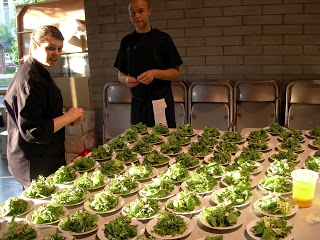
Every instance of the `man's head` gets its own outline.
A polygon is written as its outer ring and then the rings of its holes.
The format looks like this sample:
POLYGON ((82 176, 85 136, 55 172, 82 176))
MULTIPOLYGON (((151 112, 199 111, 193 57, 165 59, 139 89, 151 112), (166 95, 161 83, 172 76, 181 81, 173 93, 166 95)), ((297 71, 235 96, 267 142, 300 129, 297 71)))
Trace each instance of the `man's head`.
POLYGON ((151 26, 149 20, 150 14, 151 16, 152 11, 150 7, 149 2, 148 0, 132 0, 129 5, 128 9, 132 24, 135 26, 137 32, 142 33, 143 33, 147 32, 151 30, 151 26))

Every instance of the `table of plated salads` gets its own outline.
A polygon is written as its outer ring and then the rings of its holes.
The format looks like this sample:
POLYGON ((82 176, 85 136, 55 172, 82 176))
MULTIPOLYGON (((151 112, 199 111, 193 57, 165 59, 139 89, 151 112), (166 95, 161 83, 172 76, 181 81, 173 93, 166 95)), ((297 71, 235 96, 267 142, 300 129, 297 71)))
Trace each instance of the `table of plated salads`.
MULTIPOLYGON (((259 170, 251 175, 251 187, 252 196, 248 204, 244 204, 238 208, 241 212, 241 222, 234 227, 218 228, 211 227, 201 221, 200 216, 201 212, 197 212, 192 214, 183 215, 190 219, 189 229, 190 233, 179 239, 203 239, 207 236, 215 236, 222 235, 224 239, 232 239, 236 240, 247 239, 261 239, 253 237, 252 233, 248 233, 249 225, 256 220, 264 216, 261 212, 256 209, 257 200, 268 194, 259 187, 259 182, 268 175, 268 169, 273 161, 270 156, 279 151, 279 144, 281 144, 281 138, 277 135, 268 133, 269 137, 268 141, 268 150, 262 152, 263 159, 259 161, 260 165, 259 170)), ((320 184, 318 178, 313 202, 311 207, 305 208, 298 208, 296 205, 296 211, 285 219, 293 225, 293 229, 288 239, 298 239, 296 240, 306 239, 310 240, 315 239, 319 239, 319 235, 320 224, 312 224, 307 220, 309 214, 317 213, 320 217, 320 184)), ((311 143, 312 139, 308 133, 310 131, 302 131, 305 140, 301 142, 302 146, 302 150, 298 152, 298 162, 295 168, 305 168, 305 160, 315 152, 317 148, 313 148, 311 143)), ((218 177, 218 184, 214 190, 202 196, 204 200, 202 203, 206 207, 215 206, 216 202, 213 201, 212 194, 219 189, 227 187, 218 177)), ((255 131, 260 129, 246 128, 240 133, 244 139, 236 144, 241 149, 232 156, 233 160, 242 151, 240 150, 248 145, 248 141, 247 137, 250 132, 255 131)), ((113 220, 118 216, 122 214, 121 209, 113 212, 101 215, 102 219, 101 226, 113 220)), ((46 225, 39 228, 41 235, 58 232, 57 224, 46 225)), ((123 206, 141 197, 138 191, 128 195, 120 195, 124 201, 123 206)), ((85 239, 100 239, 96 231, 88 234, 77 234, 74 238, 85 239)), ((170 156, 170 160, 168 164, 160 166, 156 168, 158 173, 164 172, 175 160, 175 156, 170 156)), ((74 214, 76 211, 84 208, 84 203, 71 207, 67 207, 69 214, 74 214)), ((190 136, 192 142, 196 142, 203 131, 194 129, 195 135, 190 136)), ((200 160, 200 164, 209 164, 206 160, 216 152, 214 151, 200 160)), ((51 199, 41 200, 32 199, 35 204, 49 203, 51 199)), ((140 188, 147 184, 151 183, 152 179, 140 182, 140 188)), ((143 234, 149 237, 149 232, 144 228, 139 234, 143 234)), ((182 182, 174 183, 181 192, 182 182)), ((145 228, 150 220, 140 221, 145 228)), ((91 196, 104 189, 98 189, 100 190, 90 191, 91 196)), ((152 149, 160 150, 160 145, 155 144, 152 149)), ((282 196, 292 198, 292 192, 282 196)), ((187 152, 189 145, 183 147, 183 151, 187 152)), ((166 203, 168 199, 163 199, 160 204, 166 203)), ((131 166, 127 165, 127 171, 131 166)), ((189 170, 195 172, 195 168, 189 170)), ((22 219, 28 214, 21 216, 22 219)), ((175 239, 176 237, 165 239, 175 239)), ((221 130, 221 134, 225 133, 221 130)), ((141 159, 144 159, 142 154, 141 159)))

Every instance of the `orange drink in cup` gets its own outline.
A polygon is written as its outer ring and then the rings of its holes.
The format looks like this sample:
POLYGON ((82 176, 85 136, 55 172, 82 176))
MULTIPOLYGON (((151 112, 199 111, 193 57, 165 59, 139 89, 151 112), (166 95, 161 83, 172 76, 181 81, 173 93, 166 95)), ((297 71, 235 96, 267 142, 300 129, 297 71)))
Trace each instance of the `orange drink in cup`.
POLYGON ((294 170, 291 174, 293 182, 293 199, 297 205, 301 208, 306 208, 311 206, 312 204, 313 198, 314 196, 316 183, 319 176, 318 173, 311 170, 305 169, 296 169, 298 170, 294 170))

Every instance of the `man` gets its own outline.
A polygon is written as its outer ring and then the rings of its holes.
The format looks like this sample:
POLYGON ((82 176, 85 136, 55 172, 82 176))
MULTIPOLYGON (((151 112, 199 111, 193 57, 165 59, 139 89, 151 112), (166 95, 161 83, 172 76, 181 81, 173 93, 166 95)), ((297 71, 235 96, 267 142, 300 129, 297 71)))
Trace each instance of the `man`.
POLYGON ((171 87, 171 81, 176 79, 180 76, 179 67, 182 63, 178 52, 170 36, 166 33, 152 27, 149 20, 152 12, 148 0, 132 0, 129 5, 129 14, 133 25, 136 29, 132 33, 127 35, 122 39, 117 57, 114 66, 119 69, 118 76, 119 81, 126 84, 131 90, 132 95, 131 114, 131 124, 143 123, 150 127, 160 123, 172 128, 176 127, 174 107, 174 102, 171 87))

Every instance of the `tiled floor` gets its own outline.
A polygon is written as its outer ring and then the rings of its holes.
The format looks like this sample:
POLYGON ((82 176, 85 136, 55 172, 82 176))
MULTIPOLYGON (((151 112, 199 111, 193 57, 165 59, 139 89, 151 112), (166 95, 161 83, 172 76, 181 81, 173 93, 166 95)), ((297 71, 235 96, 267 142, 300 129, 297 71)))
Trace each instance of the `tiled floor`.
POLYGON ((8 171, 7 160, 6 158, 2 156, 0 160, 0 204, 7 200, 8 198, 12 196, 17 197, 21 195, 23 191, 22 185, 15 180, 8 171))

